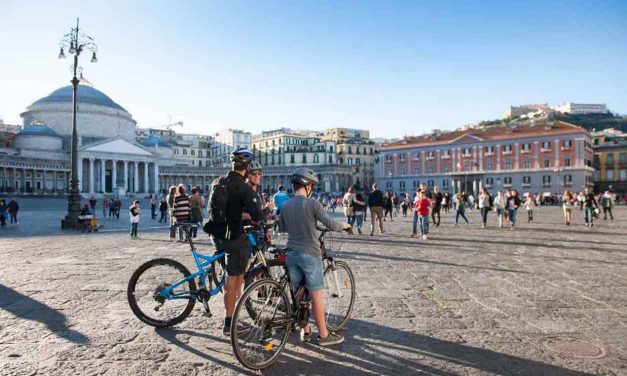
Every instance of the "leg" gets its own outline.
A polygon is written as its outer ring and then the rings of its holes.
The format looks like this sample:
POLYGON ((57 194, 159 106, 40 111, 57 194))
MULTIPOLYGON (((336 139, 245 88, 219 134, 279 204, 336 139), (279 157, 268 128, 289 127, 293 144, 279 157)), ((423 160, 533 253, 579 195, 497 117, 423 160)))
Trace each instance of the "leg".
POLYGON ((412 234, 414 234, 414 236, 417 232, 417 228, 418 216, 417 212, 414 212, 413 223, 412 230, 412 234))
POLYGON ((380 229, 381 234, 382 233, 384 232, 383 219, 383 208, 379 207, 377 209, 377 216, 380 229))
POLYGON ((455 224, 458 224, 459 216, 460 216, 460 212, 458 211, 456 211, 456 215, 455 224))
POLYGON ((371 216, 371 222, 370 227, 371 229, 370 233, 371 235, 374 234, 375 227, 376 221, 376 210, 372 210, 375 208, 371 208, 370 212, 371 216))
POLYGON ((312 304, 312 314, 317 326, 319 335, 324 338, 328 336, 328 331, 326 325, 324 310, 324 300, 323 291, 324 290, 320 289, 315 291, 310 291, 309 294, 313 301, 312 304))

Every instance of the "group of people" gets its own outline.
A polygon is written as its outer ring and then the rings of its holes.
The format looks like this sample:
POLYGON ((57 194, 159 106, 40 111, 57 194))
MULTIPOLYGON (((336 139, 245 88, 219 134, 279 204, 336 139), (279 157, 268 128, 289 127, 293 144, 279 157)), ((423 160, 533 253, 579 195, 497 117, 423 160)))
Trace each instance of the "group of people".
POLYGON ((20 208, 15 198, 11 198, 7 204, 6 199, 0 199, 0 227, 5 227, 7 223, 7 217, 8 217, 11 225, 16 225, 19 223, 17 219, 18 213, 20 208))
MULTIPOLYGON (((119 219, 122 203, 120 199, 115 197, 108 199, 106 197, 102 199, 101 204, 102 214, 103 218, 114 218, 119 219)), ((90 215, 97 216, 97 207, 98 201, 93 195, 86 203, 82 205, 80 215, 90 215)))

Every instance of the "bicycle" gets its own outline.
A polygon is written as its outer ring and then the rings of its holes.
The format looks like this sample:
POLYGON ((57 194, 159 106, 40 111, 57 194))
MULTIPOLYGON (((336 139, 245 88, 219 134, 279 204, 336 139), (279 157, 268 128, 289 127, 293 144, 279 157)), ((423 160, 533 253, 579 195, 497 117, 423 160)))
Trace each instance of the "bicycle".
MULTIPOLYGON (((175 225, 185 232, 198 271, 192 274, 185 266, 174 260, 165 258, 153 259, 141 265, 130 278, 127 290, 127 297, 131 310, 141 321, 149 325, 160 328, 172 326, 181 322, 188 317, 197 301, 203 303, 205 317, 213 317, 208 304, 211 298, 221 292, 225 281, 224 264, 225 252, 219 251, 212 256, 201 254, 196 249, 189 231, 196 223, 181 222, 175 225)), ((264 275, 268 275, 268 264, 263 254, 270 245, 270 237, 267 231, 269 224, 261 227, 264 231, 256 232, 255 226, 248 226, 244 228, 249 242, 252 260, 249 270, 255 270, 264 275)))
MULTIPOLYGON (((311 302, 302 284, 295 293, 290 279, 288 267, 284 260, 289 248, 277 248, 269 250, 281 261, 284 272, 278 281, 270 279, 262 279, 252 283, 245 290, 236 306, 231 327, 231 343, 235 355, 242 365, 250 369, 257 370, 269 367, 275 362, 285 346, 290 333, 298 327, 303 329, 309 322, 311 302)), ((325 317, 329 331, 338 331, 346 325, 350 317, 355 299, 355 285, 353 273, 347 264, 328 255, 324 246, 324 236, 330 230, 318 228, 321 232, 319 239, 324 251, 325 301, 325 317), (330 301, 348 296, 348 303, 341 313, 332 315, 334 305, 330 301), (339 274, 340 268, 345 274, 343 284, 339 283, 339 274), (329 323, 331 318, 337 318, 337 324, 329 323)))

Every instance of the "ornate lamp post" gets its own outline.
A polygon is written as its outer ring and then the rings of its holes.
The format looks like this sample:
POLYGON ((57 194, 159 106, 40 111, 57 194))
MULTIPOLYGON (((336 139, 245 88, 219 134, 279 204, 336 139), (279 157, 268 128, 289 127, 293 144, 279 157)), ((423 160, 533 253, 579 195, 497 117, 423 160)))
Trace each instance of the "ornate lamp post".
POLYGON ((78 59, 82 52, 87 51, 92 53, 91 63, 97 62, 96 51, 97 53, 97 47, 92 38, 81 32, 79 28, 79 19, 77 18, 76 27, 71 29, 69 33, 65 34, 60 43, 60 48, 59 59, 65 59, 64 48, 71 55, 73 55, 73 65, 72 67, 73 77, 71 81, 73 88, 73 96, 72 100, 73 104, 72 121, 71 158, 71 171, 70 186, 68 198, 68 213, 62 221, 61 225, 63 229, 76 229, 78 222, 78 218, 80 211, 80 193, 78 185, 78 149, 77 122, 77 89, 79 82, 77 75, 78 68, 78 59))

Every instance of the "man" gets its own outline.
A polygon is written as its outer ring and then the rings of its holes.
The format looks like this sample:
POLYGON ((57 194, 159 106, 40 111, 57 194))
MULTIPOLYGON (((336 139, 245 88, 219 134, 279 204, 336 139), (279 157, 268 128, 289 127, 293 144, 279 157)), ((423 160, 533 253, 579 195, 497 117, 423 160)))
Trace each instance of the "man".
POLYGON ((8 204, 8 211, 10 218, 10 223, 13 224, 18 224, 17 216, 19 209, 19 205, 16 200, 15 198, 11 198, 10 202, 8 204))
POLYGON ((383 194, 378 188, 378 183, 373 183, 372 190, 368 196, 368 207, 370 208, 371 216, 371 230, 370 235, 373 236, 376 223, 378 219, 381 234, 385 232, 383 226, 383 219, 384 199, 383 194))
POLYGON ((280 210, 283 204, 290 198, 288 194, 284 190, 284 189, 283 185, 279 185, 277 194, 276 192, 272 199, 275 210, 275 215, 280 215, 280 210))
POLYGON ((438 186, 437 185, 434 189, 433 197, 432 200, 433 204, 431 216, 433 221, 433 225, 437 227, 439 227, 441 218, 440 219, 440 214, 443 197, 443 196, 438 186), (437 216, 437 223, 436 220, 436 214, 437 216))
POLYGON ((603 211, 604 216, 603 220, 607 220, 607 214, 609 213, 611 221, 612 220, 613 220, 612 208, 614 204, 612 196, 608 190, 606 190, 602 197, 600 201, 603 211))
POLYGON ((250 165, 254 157, 253 153, 245 148, 238 148, 231 153, 232 171, 229 172, 222 185, 226 187, 228 198, 226 205, 226 223, 215 226, 213 239, 217 250, 225 252, 226 272, 227 276, 224 291, 225 316, 223 330, 224 335, 230 335, 231 323, 236 301, 244 280, 244 275, 248 267, 249 259, 249 245, 243 229, 242 221, 243 213, 246 212, 252 221, 258 221, 262 219, 262 213, 258 205, 259 197, 244 180, 250 171, 250 165))
MULTIPOLYGON (((275 205, 271 202, 267 203, 261 191, 260 187, 260 183, 263 172, 263 168, 261 164, 257 161, 253 160, 250 165, 250 172, 248 175, 247 183, 251 188, 256 195, 258 199, 257 203, 259 208, 263 213, 263 217, 266 218, 272 214, 275 205)), ((245 212, 243 215, 243 221, 250 220, 250 214, 245 212)))
MULTIPOLYGON (((290 275, 290 279, 293 287, 297 288, 304 283, 312 300, 312 313, 318 329, 318 345, 327 346, 338 344, 345 340, 342 336, 328 331, 325 320, 323 291, 324 283, 322 265, 322 253, 318 239, 319 234, 316 229, 318 220, 329 229, 335 231, 350 229, 350 225, 340 223, 332 219, 325 211, 320 202, 310 197, 318 180, 316 175, 310 168, 299 168, 294 171, 292 178, 294 189, 294 196, 282 205, 281 213, 280 228, 288 233, 287 245, 291 250, 287 255, 286 261, 290 275)), ((301 330, 301 339, 306 342, 310 342, 311 334, 311 329, 308 325, 301 330)))
POLYGON ((97 201, 94 196, 91 196, 90 200, 89 201, 89 205, 91 209, 91 213, 92 215, 96 215, 96 210, 95 210, 97 202, 97 201))
POLYGON ((594 225, 595 210, 597 209, 598 205, 595 197, 593 193, 589 187, 585 187, 582 199, 582 206, 585 211, 584 213, 585 221, 585 227, 593 227, 594 225))

